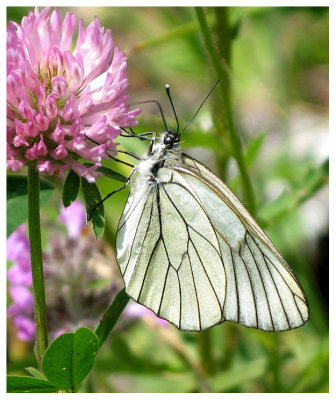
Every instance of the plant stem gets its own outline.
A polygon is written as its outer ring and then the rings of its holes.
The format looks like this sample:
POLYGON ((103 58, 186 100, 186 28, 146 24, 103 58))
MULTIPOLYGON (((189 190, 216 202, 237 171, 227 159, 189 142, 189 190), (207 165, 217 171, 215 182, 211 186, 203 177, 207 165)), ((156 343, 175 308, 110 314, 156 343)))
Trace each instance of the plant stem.
POLYGON ((237 351, 238 344, 240 340, 240 331, 235 324, 229 323, 223 323, 222 326, 223 336, 222 334, 223 342, 223 352, 222 356, 221 363, 222 370, 228 370, 232 367, 232 363, 234 358, 234 356, 237 351))
POLYGON ((99 342, 99 348, 101 347, 107 338, 118 321, 123 311, 128 303, 130 299, 125 290, 126 289, 122 289, 115 297, 112 303, 107 309, 104 313, 94 333, 98 336, 99 342))
POLYGON ((212 333, 210 329, 207 330, 199 333, 198 334, 198 343, 201 362, 202 367, 203 371, 206 375, 212 375, 214 372, 214 366, 215 368, 214 361, 212 351, 212 339, 211 335, 212 333))
MULTIPOLYGON (((226 127, 230 138, 233 155, 237 162, 242 178, 245 196, 249 211, 254 215, 256 210, 254 193, 250 178, 247 169, 246 163, 240 138, 236 129, 233 121, 231 99, 230 89, 231 83, 229 72, 229 67, 226 60, 222 57, 220 55, 215 45, 208 25, 205 17, 205 13, 203 7, 195 7, 196 14, 199 22, 201 33, 207 49, 216 74, 220 82, 219 87, 224 107, 226 121, 226 127)), ((224 18, 220 18, 222 26, 219 32, 229 32, 227 13, 225 13, 224 18)), ((230 35, 225 35, 224 38, 221 34, 220 40, 228 42, 232 40, 230 35)), ((222 42, 222 47, 227 53, 230 48, 229 42, 225 47, 222 42)))
POLYGON ((229 23, 229 7, 216 7, 214 10, 216 18, 216 29, 218 49, 227 66, 231 66, 231 50, 232 46, 231 33, 231 27, 229 23))
POLYGON ((279 348, 280 346, 280 337, 278 332, 274 332, 272 337, 273 341, 272 347, 270 355, 270 368, 272 372, 272 392, 275 393, 279 393, 283 391, 282 386, 280 382, 280 366, 281 364, 279 348))
POLYGON ((28 167, 28 215, 29 235, 31 259, 32 274, 34 298, 34 314, 36 330, 37 358, 39 371, 41 371, 41 367, 42 357, 48 345, 45 294, 43 268, 40 221, 40 181, 39 174, 36 169, 36 165, 35 164, 28 167))

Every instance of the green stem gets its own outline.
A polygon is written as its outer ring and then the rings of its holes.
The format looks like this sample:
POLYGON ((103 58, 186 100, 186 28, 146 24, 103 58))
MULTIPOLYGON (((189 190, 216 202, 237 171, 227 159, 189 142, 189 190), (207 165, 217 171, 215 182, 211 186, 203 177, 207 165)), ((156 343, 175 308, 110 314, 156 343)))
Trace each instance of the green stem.
POLYGON ((283 391, 282 386, 280 382, 280 367, 281 363, 279 350, 280 344, 280 337, 278 332, 274 332, 272 336, 273 341, 272 348, 270 356, 270 368, 272 372, 272 392, 275 393, 279 393, 283 391))
POLYGON ((217 24, 216 25, 217 42, 219 52, 225 61, 226 65, 231 66, 231 50, 232 46, 231 33, 231 27, 229 23, 229 7, 216 7, 214 10, 217 24))
POLYGON ((212 339, 211 335, 212 333, 210 329, 208 329, 208 330, 200 332, 198 335, 198 342, 200 357, 202 368, 205 374, 207 375, 211 375, 215 372, 214 369, 215 366, 214 363, 212 348, 212 339))
POLYGON ((122 289, 115 297, 112 303, 104 313, 95 331, 96 335, 98 336, 99 342, 99 348, 101 347, 107 338, 118 321, 123 311, 127 305, 130 299, 125 290, 126 289, 122 289))
POLYGON ((37 358, 39 371, 41 371, 41 367, 42 357, 48 345, 45 295, 42 254, 40 220, 40 181, 39 174, 36 169, 36 165, 35 164, 28 167, 28 215, 29 235, 31 259, 32 274, 34 298, 34 314, 36 330, 37 358))
MULTIPOLYGON (((243 152, 242 144, 239 136, 234 124, 233 120, 231 98, 230 90, 231 82, 227 60, 221 57, 215 46, 205 15, 204 9, 201 7, 195 7, 196 14, 199 22, 201 33, 207 49, 216 74, 220 82, 219 87, 220 92, 223 102, 226 120, 227 130, 228 131, 231 143, 233 155, 237 162, 241 174, 246 200, 248 204, 248 208, 251 214, 255 214, 256 207, 255 204, 255 198, 250 178, 247 169, 246 163, 243 152)), ((220 30, 229 32, 227 13, 223 14, 225 18, 221 19, 222 26, 220 30)), ((220 38, 220 40, 229 42, 231 39, 231 35, 226 35, 220 38)), ((222 44, 223 49, 227 52, 230 48, 229 43, 225 46, 222 44)))
POLYGON ((232 364, 234 359, 234 356, 237 351, 238 344, 240 340, 240 331, 236 325, 231 323, 222 324, 222 328, 223 334, 222 333, 223 343, 223 352, 221 362, 222 366, 222 370, 228 371, 232 368, 232 364))

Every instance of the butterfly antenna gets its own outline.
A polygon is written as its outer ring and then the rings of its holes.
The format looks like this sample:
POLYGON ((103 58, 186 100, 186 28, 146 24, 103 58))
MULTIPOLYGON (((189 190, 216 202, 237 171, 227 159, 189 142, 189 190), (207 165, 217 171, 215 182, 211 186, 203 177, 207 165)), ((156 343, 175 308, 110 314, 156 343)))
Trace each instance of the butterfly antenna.
POLYGON ((166 84, 165 86, 167 94, 171 104, 175 117, 175 118, 177 125, 176 133, 178 134, 179 132, 179 123, 175 108, 170 94, 170 88, 169 84, 166 84))
POLYGON ((165 131, 167 131, 168 130, 165 117, 164 116, 162 108, 159 102, 155 100, 149 100, 145 101, 135 102, 130 105, 136 105, 148 103, 154 103, 158 106, 164 125, 165 131))
POLYGON ((191 119, 182 130, 180 134, 180 137, 182 134, 190 124, 195 118, 200 110, 211 94, 219 82, 219 80, 216 80, 216 81, 211 89, 205 98, 196 111, 191 119))

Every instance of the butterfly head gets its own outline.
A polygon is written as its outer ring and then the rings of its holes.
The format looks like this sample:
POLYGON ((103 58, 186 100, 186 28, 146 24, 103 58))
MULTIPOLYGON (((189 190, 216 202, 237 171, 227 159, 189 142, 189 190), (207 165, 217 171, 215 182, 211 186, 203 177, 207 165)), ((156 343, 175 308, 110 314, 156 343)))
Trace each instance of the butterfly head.
POLYGON ((179 133, 172 129, 167 129, 161 134, 159 139, 155 143, 153 140, 147 152, 147 156, 154 158, 161 159, 162 157, 166 157, 170 154, 177 154, 179 151, 180 136, 179 133))
POLYGON ((180 139, 179 135, 176 131, 172 129, 169 129, 165 132, 164 132, 161 138, 162 142, 163 145, 168 149, 172 148, 174 145, 179 143, 180 139))

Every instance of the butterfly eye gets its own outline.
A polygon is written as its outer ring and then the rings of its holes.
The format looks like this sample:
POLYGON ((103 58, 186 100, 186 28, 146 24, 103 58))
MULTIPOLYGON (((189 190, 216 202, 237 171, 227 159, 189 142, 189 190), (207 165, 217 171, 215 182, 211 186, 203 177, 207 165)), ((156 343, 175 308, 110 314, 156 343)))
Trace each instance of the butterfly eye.
POLYGON ((171 134, 168 134, 164 137, 163 142, 166 145, 170 145, 174 143, 175 139, 175 135, 171 134))

